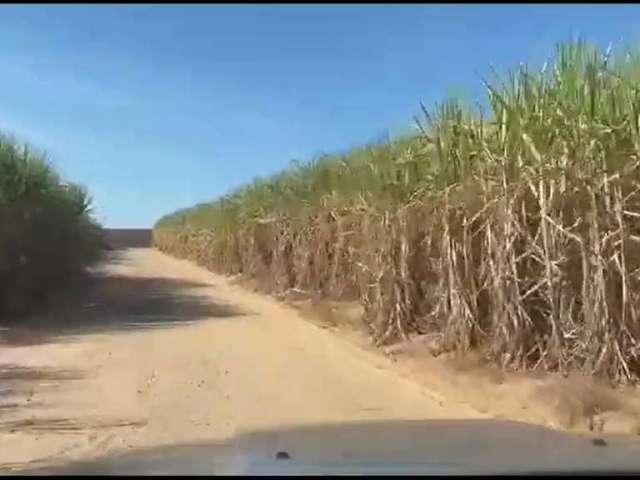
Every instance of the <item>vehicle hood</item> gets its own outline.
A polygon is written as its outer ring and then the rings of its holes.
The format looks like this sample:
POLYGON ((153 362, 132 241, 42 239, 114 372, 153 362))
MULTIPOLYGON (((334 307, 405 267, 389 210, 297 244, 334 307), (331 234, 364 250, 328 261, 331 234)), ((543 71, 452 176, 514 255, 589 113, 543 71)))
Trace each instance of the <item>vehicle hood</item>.
POLYGON ((481 419, 476 420, 381 421, 329 424, 244 432, 229 441, 167 446, 133 451, 98 459, 22 472, 33 474, 217 474, 259 475, 360 474, 484 474, 507 473, 577 473, 640 472, 640 441, 637 437, 620 435, 616 436, 577 435, 517 422, 481 419))

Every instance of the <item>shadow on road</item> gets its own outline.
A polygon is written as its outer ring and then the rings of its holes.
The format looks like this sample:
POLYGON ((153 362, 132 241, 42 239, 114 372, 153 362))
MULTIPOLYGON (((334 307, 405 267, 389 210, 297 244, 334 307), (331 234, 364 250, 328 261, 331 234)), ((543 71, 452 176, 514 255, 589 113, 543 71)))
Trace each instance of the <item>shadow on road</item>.
MULTIPOLYGON (((27 367, 11 364, 4 364, 0 366, 0 382, 5 382, 10 381, 17 382, 48 381, 71 380, 77 380, 83 378, 81 371, 76 369, 58 369, 47 367, 27 367)), ((0 391, 1 396, 3 391, 0 391)))
MULTIPOLYGON (((78 369, 58 369, 44 366, 32 367, 25 367, 13 364, 2 364, 0 368, 0 435, 17 433, 37 435, 41 433, 74 434, 95 432, 101 429, 109 429, 125 427, 143 427, 147 422, 140 419, 103 418, 97 415, 85 415, 69 417, 53 413, 49 409, 57 406, 45 400, 52 391, 69 389, 70 383, 86 378, 88 372, 78 369)), ((7 466, 0 463, 0 471, 7 466)))
MULTIPOLYGON (((82 335, 154 328, 164 328, 182 325, 205 319, 241 316, 247 314, 234 306, 213 301, 210 296, 197 290, 204 288, 212 289, 209 284, 167 278, 139 277, 120 275, 106 275, 98 269, 68 290, 48 300, 43 312, 19 319, 0 319, 0 345, 34 345, 64 340, 64 337, 82 335)), ((123 251, 106 252, 108 264, 127 263, 123 251)))
POLYGON ((130 259, 127 255, 127 251, 130 248, 123 248, 121 249, 103 250, 99 265, 101 264, 122 265, 126 265, 131 263, 130 259))
POLYGON ((78 369, 60 369, 41 366, 35 367, 26 367, 8 363, 0 365, 0 433, 5 432, 13 433, 15 431, 34 431, 53 428, 57 430, 68 430, 74 420, 68 419, 33 418, 25 419, 15 419, 11 417, 12 414, 27 409, 46 407, 44 403, 34 399, 36 391, 60 388, 68 382, 84 378, 84 372, 78 369))

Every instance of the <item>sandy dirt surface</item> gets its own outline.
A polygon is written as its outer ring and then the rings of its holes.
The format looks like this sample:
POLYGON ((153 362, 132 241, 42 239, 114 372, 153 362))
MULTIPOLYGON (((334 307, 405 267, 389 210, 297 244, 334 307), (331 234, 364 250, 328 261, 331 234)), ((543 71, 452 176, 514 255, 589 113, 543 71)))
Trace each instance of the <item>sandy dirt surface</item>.
POLYGON ((294 297, 278 299, 255 293, 229 279, 151 249, 137 248, 111 252, 108 259, 95 268, 91 277, 40 314, 20 323, 20 328, 0 326, 0 472, 8 472, 162 446, 224 441, 246 431, 314 426, 354 421, 494 418, 522 421, 568 431, 620 434, 635 442, 640 440, 640 398, 636 389, 614 390, 585 378, 506 373, 468 357, 462 359, 434 354, 432 337, 421 337, 385 348, 374 348, 358 320, 358 305, 310 301, 294 297))
POLYGON ((0 329, 0 468, 3 472, 64 461, 92 458, 113 452, 143 447, 228 438, 243 430, 322 424, 328 422, 379 419, 483 418, 491 415, 468 406, 463 398, 448 400, 408 374, 399 374, 396 362, 346 335, 340 335, 302 317, 302 313, 269 297, 252 293, 189 262, 173 259, 154 250, 142 248, 111 252, 109 260, 96 267, 93 277, 70 298, 16 328, 0 329))

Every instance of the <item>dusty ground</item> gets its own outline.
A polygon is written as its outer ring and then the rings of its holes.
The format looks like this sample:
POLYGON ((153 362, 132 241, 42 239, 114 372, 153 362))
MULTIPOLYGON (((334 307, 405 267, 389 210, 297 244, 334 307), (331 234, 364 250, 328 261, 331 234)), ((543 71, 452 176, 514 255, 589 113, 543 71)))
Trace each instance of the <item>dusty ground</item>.
POLYGON ((544 424, 565 429, 637 433, 639 408, 634 390, 621 394, 576 378, 508 376, 475 362, 431 357, 426 338, 382 351, 374 349, 356 325, 357 306, 336 304, 315 304, 297 300, 290 307, 274 299, 247 291, 228 279, 148 248, 112 252, 108 261, 96 268, 94 277, 71 298, 51 307, 48 314, 34 317, 22 327, 0 329, 0 470, 6 471, 68 460, 93 458, 119 450, 228 438, 242 430, 311 425, 342 421, 496 417, 544 424))
POLYGON ((296 311, 272 299, 249 292, 188 262, 176 260, 150 249, 131 249, 112 253, 110 261, 96 269, 96 276, 72 299, 29 321, 24 328, 0 330, 0 467, 3 471, 68 459, 90 458, 116 450, 229 437, 239 430, 361 419, 471 418, 487 416, 463 404, 446 401, 421 384, 396 374, 392 361, 301 318, 296 311))
POLYGON ((357 304, 292 299, 287 302, 302 312, 304 318, 332 331, 356 345, 379 356, 384 355, 394 363, 394 371, 401 376, 421 384, 445 397, 449 401, 463 402, 478 412, 485 413, 493 418, 526 422, 577 433, 611 434, 640 437, 640 392, 637 387, 613 388, 588 376, 575 373, 565 376, 540 372, 506 372, 483 361, 479 355, 468 354, 463 357, 439 353, 437 336, 426 335, 379 349, 374 348, 359 318, 362 312, 357 304))

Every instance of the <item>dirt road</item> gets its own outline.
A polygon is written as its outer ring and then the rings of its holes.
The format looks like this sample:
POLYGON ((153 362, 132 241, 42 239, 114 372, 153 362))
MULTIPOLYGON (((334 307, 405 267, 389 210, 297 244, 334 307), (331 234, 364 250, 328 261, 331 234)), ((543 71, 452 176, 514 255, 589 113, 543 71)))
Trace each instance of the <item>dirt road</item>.
POLYGON ((25 328, 0 330, 0 469, 7 470, 57 461, 96 457, 111 451, 202 440, 223 439, 245 429, 322 424, 329 421, 377 419, 477 418, 487 417, 462 403, 448 402, 422 385, 397 375, 391 362, 299 317, 297 312, 268 297, 250 293, 222 278, 187 262, 173 259, 151 249, 131 249, 114 252, 109 260, 96 268, 94 277, 73 299, 30 321, 25 328))

